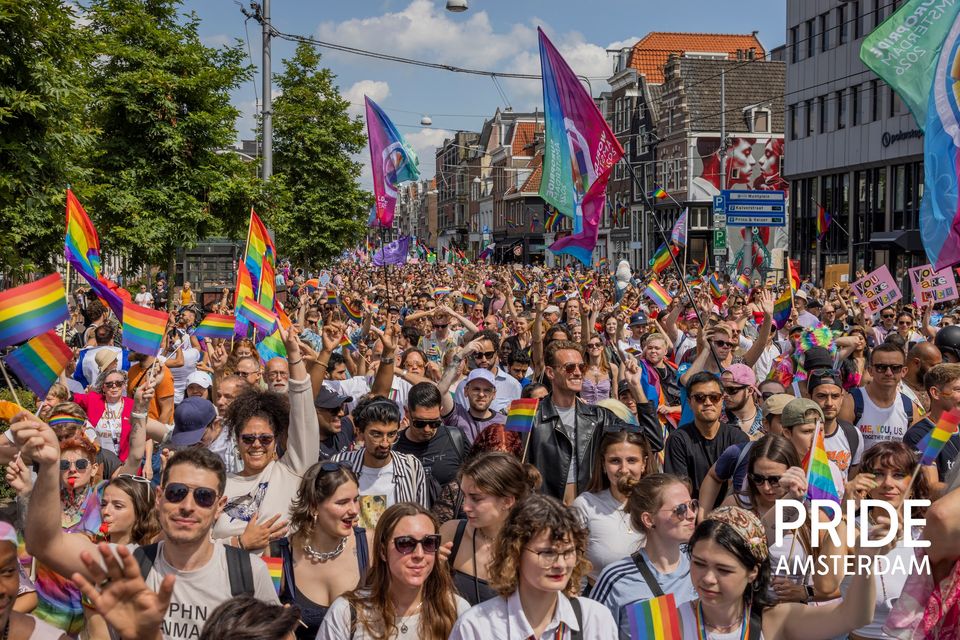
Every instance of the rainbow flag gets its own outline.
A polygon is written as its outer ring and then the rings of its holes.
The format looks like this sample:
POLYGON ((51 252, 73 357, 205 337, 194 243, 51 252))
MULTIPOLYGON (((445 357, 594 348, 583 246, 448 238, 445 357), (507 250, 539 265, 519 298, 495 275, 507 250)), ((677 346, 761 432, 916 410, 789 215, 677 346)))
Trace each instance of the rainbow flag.
POLYGON ((255 298, 251 275, 245 264, 241 263, 238 268, 235 294, 234 307, 239 306, 240 302, 245 298, 255 298))
POLYGON ((268 309, 273 309, 275 302, 276 277, 274 265, 265 261, 262 266, 262 279, 260 283, 258 298, 259 304, 268 309))
POLYGON ((745 273, 741 273, 738 277, 736 283, 737 288, 745 293, 749 291, 751 286, 751 282, 749 277, 745 273))
POLYGON ((356 347, 345 332, 339 344, 340 347, 346 349, 350 351, 356 351, 356 347))
POLYGON ((960 426, 960 412, 952 410, 942 414, 932 431, 923 437, 916 447, 921 453, 920 464, 925 465, 933 464, 950 437, 957 433, 960 426))
POLYGON ((320 284, 319 286, 319 281, 316 277, 305 281, 304 285, 310 293, 319 290, 320 284))
POLYGON ((515 284, 515 288, 522 290, 528 289, 529 284, 529 280, 525 277, 523 273, 519 271, 513 271, 513 277, 515 284))
POLYGON ((799 264, 796 260, 788 259, 789 269, 789 278, 791 286, 793 292, 796 292, 801 287, 801 279, 799 275, 799 264))
POLYGON ((654 272, 659 275, 672 263, 673 259, 678 253, 679 249, 673 245, 660 245, 651 261, 651 267, 654 272))
POLYGON ((194 335, 199 339, 205 338, 216 339, 223 339, 230 340, 234 333, 236 316, 225 314, 218 314, 210 313, 205 316, 203 320, 194 331, 194 335))
POLYGON ((275 557, 261 556, 264 562, 266 563, 270 577, 277 594, 279 595, 282 589, 283 561, 283 557, 275 557))
POLYGON ((659 597, 626 605, 630 629, 630 640, 682 640, 683 636, 674 595, 670 593, 659 597))
POLYGON ((658 200, 665 199, 669 196, 667 193, 662 187, 658 187, 652 192, 652 197, 658 200))
POLYGON ((375 102, 365 95, 365 112, 375 200, 373 218, 369 225, 371 227, 392 228, 399 183, 416 180, 420 179, 419 160, 414 150, 405 140, 391 120, 375 102))
POLYGON ((785 288, 775 302, 774 308, 773 319, 775 325, 778 330, 783 328, 789 320, 792 310, 792 298, 790 288, 785 288))
POLYGON ((563 301, 566 297, 566 292, 562 289, 558 288, 553 290, 551 297, 552 301, 563 301))
POLYGON ((338 302, 338 297, 335 291, 330 289, 326 289, 326 304, 337 306, 338 302))
POLYGON ((277 322, 276 316, 271 310, 267 309, 252 299, 246 297, 236 309, 237 315, 243 318, 252 324, 261 331, 263 335, 269 335, 274 332, 277 322))
POLYGON ((0 295, 0 348, 23 342, 69 320, 69 315, 63 283, 59 274, 52 274, 41 279, 31 283, 3 291, 0 295))
POLYGON ((813 445, 807 453, 803 462, 803 467, 807 470, 808 488, 807 495, 809 499, 831 500, 840 504, 840 494, 834 482, 833 477, 825 447, 822 426, 818 426, 813 445))
POLYGON ((292 322, 278 299, 274 305, 274 312, 277 316, 280 326, 288 330, 292 327, 292 322))
POLYGON ((108 305, 118 318, 122 318, 124 300, 129 300, 129 294, 101 274, 101 261, 99 240, 95 228, 80 203, 71 190, 67 188, 66 197, 66 225, 64 246, 66 259, 88 283, 93 291, 108 305))
POLYGON ((461 293, 461 300, 464 305, 469 306, 474 306, 481 300, 477 294, 469 292, 461 293))
POLYGON ((165 311, 151 309, 127 302, 124 306, 123 321, 122 345, 134 352, 147 355, 158 353, 160 349, 169 317, 165 311))
POLYGON ((72 358, 72 351, 55 332, 51 330, 33 338, 7 355, 5 359, 6 364, 16 375, 24 385, 39 397, 43 398, 72 358))
POLYGON ((452 293, 452 289, 448 287, 435 287, 433 290, 433 297, 437 299, 446 296, 450 295, 452 293))
POLYGON ((601 257, 598 261, 597 266, 597 270, 602 271, 607 270, 609 265, 608 259, 605 257, 601 257))
POLYGON ((528 432, 532 430, 533 424, 539 401, 538 399, 530 398, 521 398, 511 402, 504 427, 507 431, 522 432, 528 432))
POLYGON ((658 308, 663 309, 667 307, 672 300, 672 298, 664 287, 655 280, 651 280, 643 294, 651 299, 658 308))
POLYGON ((258 299, 262 287, 261 283, 265 278, 263 271, 263 265, 268 263, 272 268, 275 264, 276 256, 276 250, 265 226, 252 207, 251 209, 246 252, 244 262, 250 275, 254 291, 258 292, 258 299))
POLYGON ((257 345, 257 351, 262 361, 266 362, 274 358, 286 358, 287 354, 286 349, 281 337, 278 328, 262 339, 257 345))
POLYGON ((708 283, 710 288, 711 296, 714 298, 720 298, 723 294, 721 286, 716 273, 712 273, 708 279, 708 283))
POLYGON ((818 205, 818 210, 816 222, 816 226, 818 239, 822 239, 826 233, 832 221, 832 217, 828 211, 821 205, 818 205))
POLYGON ((341 308, 349 319, 359 323, 363 320, 363 311, 354 307, 346 300, 340 300, 340 304, 341 308))

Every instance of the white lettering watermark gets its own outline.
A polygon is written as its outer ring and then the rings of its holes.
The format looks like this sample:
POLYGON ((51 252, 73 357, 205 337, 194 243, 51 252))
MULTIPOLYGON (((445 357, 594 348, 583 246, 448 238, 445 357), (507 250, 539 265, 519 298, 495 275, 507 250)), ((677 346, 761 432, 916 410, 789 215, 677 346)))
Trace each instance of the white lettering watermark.
MULTIPOLYGON (((878 509, 884 511, 890 523, 889 531, 883 536, 875 540, 869 539, 869 531, 867 527, 859 528, 859 548, 876 548, 885 547, 896 538, 901 525, 904 531, 910 531, 915 527, 923 527, 926 523, 924 518, 915 518, 911 515, 915 509, 929 507, 931 503, 929 500, 905 500, 903 506, 903 522, 899 523, 900 515, 888 502, 882 500, 867 499, 863 500, 848 500, 844 506, 830 500, 812 500, 810 521, 812 545, 816 546, 821 534, 827 534, 834 545, 840 546, 842 542, 837 528, 844 514, 848 523, 855 522, 857 512, 862 509, 878 509)), ((790 499, 781 499, 776 501, 775 510, 775 546, 782 545, 785 531, 795 531, 804 525, 808 516, 807 508, 803 502, 790 499)), ((847 526, 845 545, 851 549, 858 546, 857 535, 858 528, 847 526)), ((930 541, 921 539, 914 540, 910 535, 904 535, 904 547, 929 547, 930 541)))

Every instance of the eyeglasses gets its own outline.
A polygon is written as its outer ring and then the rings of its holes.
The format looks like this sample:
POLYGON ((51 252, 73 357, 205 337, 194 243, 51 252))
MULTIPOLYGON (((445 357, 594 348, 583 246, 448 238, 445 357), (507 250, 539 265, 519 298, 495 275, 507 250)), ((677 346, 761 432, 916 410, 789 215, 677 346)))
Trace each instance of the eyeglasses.
POLYGON ((876 363, 871 365, 875 369, 880 373, 885 373, 888 371, 895 375, 900 374, 905 365, 901 364, 890 364, 876 363))
POLYGON ((247 446, 252 446, 258 441, 262 447, 269 447, 274 441, 276 437, 272 434, 242 434, 240 437, 240 441, 247 446))
POLYGON ((588 348, 593 349, 598 349, 602 348, 603 345, 600 343, 590 343, 589 345, 588 343, 588 348))
POLYGON ((436 329, 440 329, 445 328, 449 326, 449 323, 444 323, 446 324, 433 324, 432 326, 436 329))
POLYGON ((284 371, 272 371, 267 374, 268 379, 279 379, 288 378, 289 374, 284 371))
POLYGON ((389 442, 393 442, 398 438, 399 432, 397 431, 393 431, 386 433, 376 431, 372 431, 367 434, 371 441, 376 442, 384 441, 389 442))
POLYGON ((244 378, 248 378, 249 376, 256 375, 260 373, 259 371, 251 371, 247 372, 241 371, 237 371, 236 374, 244 378))
POLYGON ((441 543, 441 536, 437 534, 430 534, 418 539, 408 535, 395 537, 393 541, 396 551, 402 555, 408 555, 414 552, 419 544, 421 545, 424 553, 432 555, 437 553, 441 543))
POLYGON ((60 471, 67 471, 74 467, 78 471, 84 471, 92 464, 86 459, 82 458, 73 462, 69 460, 61 459, 60 462, 60 471))
POLYGON ((149 485, 152 481, 145 477, 131 474, 119 474, 114 477, 114 479, 126 479, 140 483, 149 485))
POLYGON ((737 343, 720 340, 714 340, 713 343, 715 346, 723 348, 724 347, 729 348, 733 348, 737 346, 737 343))
POLYGON ((421 429, 431 428, 435 429, 439 429, 442 425, 443 421, 439 419, 412 419, 411 424, 414 428, 421 429))
POLYGON ((761 396, 763 400, 769 399, 771 396, 776 395, 776 392, 768 391, 767 392, 763 392, 762 391, 761 396))
MULTIPOLYGON (((197 506, 207 509, 213 507, 219 495, 217 491, 211 488, 203 487, 196 487, 192 489, 193 499, 197 506)), ((169 483, 164 489, 164 499, 168 502, 175 504, 182 502, 191 492, 191 487, 185 484, 179 483, 169 483)))
POLYGON ((880 316, 883 319, 893 319, 895 316, 892 314, 884 314, 880 316))
POLYGON ((727 395, 731 396, 736 394, 746 389, 746 386, 724 385, 723 388, 723 392, 727 395))
POLYGON ((752 473, 748 475, 750 479, 756 486, 761 486, 768 483, 772 487, 778 487, 782 476, 777 475, 765 476, 760 474, 752 473))
POLYGON ((569 362, 553 368, 558 369, 562 369, 566 375, 572 375, 576 371, 583 373, 586 368, 586 364, 581 362, 580 363, 574 362, 569 362))
POLYGON ((102 383, 103 388, 122 388, 123 384, 122 379, 117 381, 110 381, 102 383))
POLYGON ((704 393, 691 394, 690 398, 699 404, 703 404, 708 402, 711 404, 718 404, 722 399, 723 395, 719 393, 704 394, 704 393))
POLYGON ((907 320, 905 321, 898 321, 898 325, 901 326, 911 326, 914 324, 912 320, 907 320))
POLYGON ((525 548, 525 550, 538 556, 539 564, 541 568, 548 569, 556 565, 561 556, 566 563, 574 561, 577 555, 577 550, 574 548, 559 552, 553 549, 540 551, 528 548, 525 548))
POLYGON ((675 517, 680 520, 686 519, 689 514, 695 516, 698 514, 699 508, 699 502, 696 498, 687 503, 681 503, 670 509, 661 509, 661 511, 668 511, 675 517))
POLYGON ((474 358, 477 359, 491 360, 497 355, 497 351, 489 351, 485 352, 474 352, 474 358))

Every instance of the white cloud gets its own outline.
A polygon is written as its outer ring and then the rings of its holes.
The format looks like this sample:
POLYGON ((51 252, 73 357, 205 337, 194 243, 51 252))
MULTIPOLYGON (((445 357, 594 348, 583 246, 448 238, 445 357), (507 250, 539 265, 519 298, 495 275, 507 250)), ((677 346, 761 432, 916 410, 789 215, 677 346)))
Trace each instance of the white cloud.
POLYGON ((388 82, 369 80, 362 80, 355 83, 346 90, 341 92, 342 96, 351 103, 348 108, 348 112, 351 118, 364 113, 364 95, 368 96, 377 103, 380 103, 390 95, 390 88, 388 82))
POLYGON ((233 44, 234 39, 225 34, 217 34, 201 38, 202 44, 208 47, 215 48, 219 48, 228 45, 233 44))

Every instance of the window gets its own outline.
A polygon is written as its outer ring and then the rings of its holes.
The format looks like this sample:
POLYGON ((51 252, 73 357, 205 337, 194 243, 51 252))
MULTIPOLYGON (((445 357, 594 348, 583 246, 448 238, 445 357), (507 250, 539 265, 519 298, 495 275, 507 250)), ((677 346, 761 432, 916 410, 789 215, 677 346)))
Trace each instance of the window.
POLYGON ((888 92, 888 117, 894 117, 896 114, 896 100, 898 99, 893 89, 891 87, 888 92))
POLYGON ((881 105, 881 99, 879 83, 877 80, 871 80, 870 85, 871 100, 870 121, 873 122, 879 120, 881 105))
POLYGON ((815 21, 812 19, 806 21, 806 33, 807 37, 806 48, 806 57, 809 58, 813 57, 815 53, 815 35, 814 31, 815 25, 815 21))
POLYGON ((790 105, 789 108, 790 136, 790 140, 796 140, 798 136, 797 122, 796 109, 796 105, 790 105))
POLYGON ((752 112, 751 132, 756 133, 770 133, 770 111, 767 109, 754 109, 752 112))
POLYGON ((884 16, 884 7, 889 0, 874 0, 874 17, 873 24, 874 28, 878 26, 882 23, 884 16))
POLYGON ((814 134, 813 105, 813 100, 805 100, 805 110, 806 136, 811 136, 814 134))
POLYGON ((821 46, 821 51, 826 52, 829 48, 829 37, 830 33, 828 27, 829 13, 824 13, 819 16, 821 46))
POLYGON ((860 0, 856 0, 852 4, 853 17, 852 17, 854 29, 854 39, 856 40, 862 38, 865 30, 864 27, 865 17, 864 17, 860 0))
POLYGON ((791 27, 789 33, 789 45, 791 53, 790 58, 792 65, 798 62, 798 53, 797 49, 798 45, 798 27, 791 27))
POLYGON ((837 131, 846 127, 846 104, 844 92, 843 90, 835 92, 834 97, 836 101, 836 115, 837 119, 836 126, 837 131))
POLYGON ((845 43, 848 38, 848 26, 846 16, 846 5, 841 4, 836 10, 837 22, 837 32, 838 36, 837 45, 839 46, 845 43))
POLYGON ((818 113, 819 121, 818 132, 823 135, 827 130, 827 119, 826 96, 819 96, 817 100, 818 104, 818 113))
POLYGON ((860 112, 859 85, 855 85, 850 88, 851 94, 851 103, 850 107, 851 111, 851 126, 857 126, 860 122, 860 112))

